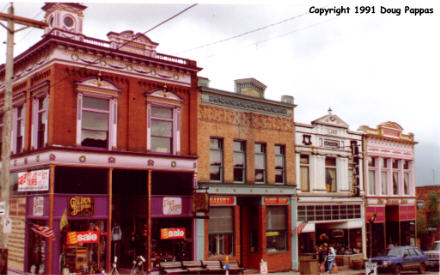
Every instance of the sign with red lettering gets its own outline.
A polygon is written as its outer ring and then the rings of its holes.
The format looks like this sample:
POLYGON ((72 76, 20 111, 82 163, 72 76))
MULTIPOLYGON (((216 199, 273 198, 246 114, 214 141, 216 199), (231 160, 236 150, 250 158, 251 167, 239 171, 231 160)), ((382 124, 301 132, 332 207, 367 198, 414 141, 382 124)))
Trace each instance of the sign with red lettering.
POLYGON ((216 206, 223 205, 235 205, 235 197, 231 196, 210 196, 209 201, 210 205, 218 205, 216 206))
POLYGON ((376 215, 374 222, 375 223, 381 223, 385 222, 385 207, 381 206, 380 207, 376 207, 372 206, 373 207, 368 206, 370 207, 366 207, 366 222, 369 222, 370 218, 374 216, 375 213, 376 215))
POLYGON ((49 189, 49 169, 45 169, 43 170, 38 170, 26 172, 19 172, 18 175, 18 191, 20 192, 37 191, 48 191, 49 189))
POLYGON ((83 231, 79 232, 68 232, 67 237, 67 244, 75 244, 94 243, 98 243, 99 241, 99 232, 97 231, 83 231))
POLYGON ((403 205, 399 207, 399 220, 402 221, 411 221, 415 220, 415 206, 413 205, 403 205))
POLYGON ((185 239, 186 233, 186 229, 184 228, 161 228, 161 239, 185 239))
POLYGON ((288 197, 264 197, 264 204, 267 205, 288 205, 289 201, 288 197))

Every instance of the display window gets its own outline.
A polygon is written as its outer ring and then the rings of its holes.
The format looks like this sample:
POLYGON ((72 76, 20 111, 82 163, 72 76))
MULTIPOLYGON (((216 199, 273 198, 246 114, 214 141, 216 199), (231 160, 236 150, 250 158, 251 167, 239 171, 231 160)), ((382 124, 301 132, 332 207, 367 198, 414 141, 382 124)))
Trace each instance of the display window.
MULTIPOLYGON (((47 255, 47 239, 33 231, 29 225, 28 234, 28 264, 29 268, 28 269, 29 273, 34 274, 45 274, 46 263, 47 255)), ((44 225, 44 221, 30 221, 30 224, 44 225)))
POLYGON ((233 220, 233 207, 212 207, 209 212, 208 231, 208 238, 209 244, 208 246, 209 256, 216 256, 233 255, 233 245, 234 241, 233 226, 234 225, 233 220))
POLYGON ((62 250, 60 254, 60 272, 63 273, 67 272, 70 273, 94 274, 105 270, 107 231, 105 220, 69 220, 69 224, 63 228, 61 234, 62 250))
POLYGON ((288 235, 287 212, 287 207, 279 206, 268 206, 266 210, 266 242, 267 252, 271 253, 275 252, 286 251, 288 250, 288 235))

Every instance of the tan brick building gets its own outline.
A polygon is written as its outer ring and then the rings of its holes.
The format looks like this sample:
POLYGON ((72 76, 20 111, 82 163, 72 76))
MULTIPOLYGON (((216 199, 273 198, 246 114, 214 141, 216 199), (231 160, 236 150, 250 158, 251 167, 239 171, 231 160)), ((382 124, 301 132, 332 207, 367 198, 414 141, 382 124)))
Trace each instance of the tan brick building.
POLYGON ((258 268, 261 258, 268 262, 269 272, 292 269, 292 224, 295 206, 295 192, 294 109, 293 98, 284 96, 281 102, 264 99, 265 85, 253 78, 235 80, 236 92, 224 91, 208 87, 209 80, 200 78, 200 103, 198 115, 198 182, 200 188, 205 188, 210 195, 210 211, 209 220, 198 220, 198 257, 206 259, 223 259, 227 256, 237 260, 247 268, 258 268))

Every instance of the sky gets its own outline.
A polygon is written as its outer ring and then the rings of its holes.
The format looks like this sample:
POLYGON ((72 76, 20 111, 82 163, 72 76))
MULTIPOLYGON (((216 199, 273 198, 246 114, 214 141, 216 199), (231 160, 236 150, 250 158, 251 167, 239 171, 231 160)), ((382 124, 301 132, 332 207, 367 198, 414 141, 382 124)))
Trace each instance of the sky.
MULTIPOLYGON (((211 87, 234 92, 233 83, 235 79, 253 77, 266 85, 265 98, 279 101, 282 95, 293 95, 296 105, 294 121, 308 123, 326 114, 329 107, 337 115, 350 125, 350 130, 356 130, 362 125, 373 127, 384 121, 397 121, 404 129, 404 133, 414 132, 416 142, 416 185, 440 185, 440 111, 438 107, 440 86, 439 68, 440 62, 440 1, 301 1, 297 0, 285 1, 278 0, 264 1, 203 1, 171 20, 151 29, 195 3, 186 1, 132 1, 80 2, 88 7, 84 12, 84 35, 107 40, 106 34, 111 31, 118 32, 129 30, 144 33, 151 39, 159 44, 158 52, 195 60, 203 70, 198 75, 209 78, 211 87), (350 13, 321 15, 310 11, 312 7, 329 9, 343 6, 350 13), (422 9, 428 13, 415 15, 416 9, 422 9), (355 13, 357 7, 363 7, 364 13, 355 13), (397 12, 400 8, 400 14, 381 12, 385 10, 397 12)), ((44 31, 37 29, 27 29, 16 34, 15 56, 19 54, 41 39, 44 31)), ((42 2, 32 1, 19 1, 14 3, 16 15, 43 20, 42 2)), ((0 42, 0 64, 5 63, 5 45, 0 42)), ((0 1, 0 12, 7 12, 8 2, 0 1)), ((1 36, 6 41, 6 30, 1 36)))

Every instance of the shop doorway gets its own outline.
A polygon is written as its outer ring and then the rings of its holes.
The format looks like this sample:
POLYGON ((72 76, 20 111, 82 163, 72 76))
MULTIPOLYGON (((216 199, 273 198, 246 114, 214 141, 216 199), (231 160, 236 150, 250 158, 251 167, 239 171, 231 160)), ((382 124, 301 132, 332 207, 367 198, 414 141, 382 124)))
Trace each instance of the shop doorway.
POLYGON ((130 268, 135 257, 141 255, 146 258, 148 246, 148 232, 147 215, 148 211, 147 190, 147 171, 137 170, 129 170, 113 169, 112 188, 113 193, 112 200, 112 258, 118 256, 119 266, 123 268, 130 268))
POLYGON ((258 269, 259 265, 261 250, 259 226, 261 218, 259 214, 259 210, 261 201, 261 198, 247 197, 242 198, 237 198, 237 203, 240 207, 240 221, 241 237, 240 235, 241 243, 241 254, 241 262, 245 268, 249 268, 258 269))
POLYGON ((400 238, 399 217, 399 206, 393 206, 387 206, 385 207, 386 215, 386 238, 385 242, 387 247, 392 244, 395 246, 401 244, 400 238))

